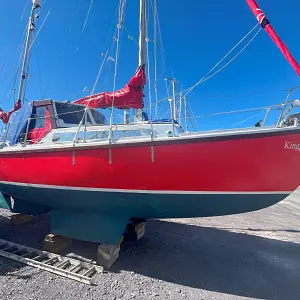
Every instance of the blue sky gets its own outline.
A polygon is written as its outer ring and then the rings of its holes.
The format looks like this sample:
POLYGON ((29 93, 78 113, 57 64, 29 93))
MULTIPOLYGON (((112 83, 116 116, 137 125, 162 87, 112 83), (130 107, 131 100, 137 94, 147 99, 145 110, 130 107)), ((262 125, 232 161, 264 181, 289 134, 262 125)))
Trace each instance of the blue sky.
MULTIPOLYGON (((97 75, 101 60, 101 56, 112 44, 113 33, 115 29, 118 0, 95 0, 84 33, 82 29, 91 0, 44 0, 37 28, 51 9, 50 14, 33 47, 27 96, 29 100, 48 98, 62 100, 74 100, 86 95, 85 87, 91 90, 97 75), (77 10, 79 11, 74 22, 77 10)), ((244 0, 219 1, 177 0, 169 1, 157 0, 159 18, 162 35, 164 54, 158 56, 158 77, 159 99, 165 98, 166 94, 164 78, 174 76, 178 81, 178 90, 187 88, 195 83, 247 33, 257 23, 244 0)), ((262 31, 254 42, 229 66, 222 72, 193 91, 189 96, 189 103, 195 115, 254 107, 258 107, 283 102, 286 92, 277 91, 299 85, 299 78, 264 31, 262 31)), ((0 6, 0 99, 2 108, 9 109, 13 104, 13 97, 8 97, 11 93, 15 67, 20 53, 20 45, 28 17, 30 7, 27 8, 21 21, 21 17, 27 0, 15 0, 13 7, 9 1, 1 1, 0 6)), ((258 2, 283 40, 296 58, 300 59, 300 45, 299 40, 300 24, 297 20, 300 7, 299 0, 260 0, 258 2)), ((136 41, 128 38, 128 34, 134 38, 138 38, 139 0, 128 0, 126 8, 125 27, 121 42, 121 48, 117 79, 117 89, 126 84, 135 71, 138 61, 138 51, 136 41)), ((253 116, 255 112, 223 117, 197 118, 199 129, 203 129, 231 127, 235 124, 253 116)), ((96 92, 111 91, 113 86, 113 62, 109 61, 105 65, 96 92)), ((261 114, 237 126, 250 126, 261 118, 261 114)), ((151 69, 153 72, 153 46, 150 42, 150 53, 151 69)), ((160 115, 167 111, 169 105, 165 103, 160 109, 160 115)), ((151 18, 149 39, 153 38, 151 18)), ((146 106, 150 105, 146 89, 146 106)), ((300 97, 300 92, 295 92, 294 98, 300 97)), ((161 44, 157 43, 159 53, 161 53, 161 44)), ((114 50, 109 54, 114 58, 114 50)), ((272 117, 269 122, 275 122, 272 117)))

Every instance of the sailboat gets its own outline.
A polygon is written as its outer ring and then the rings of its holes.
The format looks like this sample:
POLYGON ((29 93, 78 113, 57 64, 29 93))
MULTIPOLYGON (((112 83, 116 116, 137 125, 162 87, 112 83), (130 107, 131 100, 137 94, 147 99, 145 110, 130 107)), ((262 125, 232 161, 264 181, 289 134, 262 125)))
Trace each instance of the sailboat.
MULTIPOLYGON (((145 37, 146 0, 140 0, 139 66, 135 74, 123 89, 107 93, 93 94, 73 102, 60 102, 52 100, 33 101, 27 105, 21 104, 27 73, 36 12, 41 6, 40 0, 32 0, 32 9, 27 30, 26 45, 18 98, 14 109, 8 113, 0 111, 0 117, 7 125, 0 152, 0 189, 5 201, 0 205, 15 212, 36 215, 51 212, 51 232, 72 238, 108 244, 117 244, 129 221, 133 219, 204 217, 236 214, 259 210, 275 204, 289 196, 299 185, 299 172, 300 128, 297 122, 297 116, 288 114, 300 102, 287 100, 280 107, 281 113, 275 126, 263 126, 265 122, 251 128, 194 132, 185 132, 175 118, 165 121, 149 121, 143 110, 143 90, 146 82, 145 67, 145 37), (111 118, 108 122, 98 108, 122 108, 126 112, 130 109, 135 109, 135 121, 130 123, 126 117, 123 124, 113 124, 111 118)), ((299 71, 298 65, 279 38, 254 0, 247 0, 262 27, 266 29, 294 67, 299 71)))

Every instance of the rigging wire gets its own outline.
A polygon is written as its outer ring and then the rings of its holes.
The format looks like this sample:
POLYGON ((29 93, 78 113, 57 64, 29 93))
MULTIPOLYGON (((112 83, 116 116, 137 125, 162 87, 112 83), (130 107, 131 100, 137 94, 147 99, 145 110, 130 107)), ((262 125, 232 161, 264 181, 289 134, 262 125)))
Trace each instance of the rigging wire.
MULTIPOLYGON (((204 97, 210 99, 219 98, 223 96, 229 97, 246 96, 263 94, 274 93, 287 92, 291 90, 295 90, 300 88, 300 86, 294 86, 296 87, 291 87, 283 89, 278 89, 262 91, 258 91, 243 93, 231 94, 223 94, 218 96, 216 95, 210 97, 206 96, 204 97)), ((189 97, 189 100, 199 100, 199 99, 203 100, 204 96, 203 98, 197 98, 199 97, 193 98, 195 97, 189 97)), ((166 101, 169 97, 166 97, 166 98, 159 101, 159 103, 165 103, 166 101)), ((300 93, 300 90, 299 91, 300 93)))
MULTIPOLYGON (((22 99, 23 99, 22 103, 24 103, 27 90, 28 81, 29 80, 25 80, 23 94, 22 99)), ((29 54, 28 63, 28 64, 26 72, 26 78, 29 79, 28 78, 30 67, 32 57, 29 54)))
POLYGON ((33 40, 30 46, 28 51, 31 51, 32 47, 36 40, 44 25, 47 20, 49 15, 51 11, 51 9, 50 9, 47 14, 44 20, 43 21, 43 22, 40 27, 33 40))
POLYGON ((75 22, 79 13, 83 0, 81 0, 79 4, 74 18, 71 23, 68 31, 66 36, 64 40, 56 61, 53 68, 48 84, 45 89, 42 99, 44 99, 47 92, 52 82, 54 75, 56 71, 57 66, 59 62, 65 46, 66 42, 67 42, 70 35, 75 22))
POLYGON ((266 94, 275 93, 287 92, 291 89, 294 89, 292 88, 287 88, 285 89, 278 89, 261 91, 257 91, 241 93, 226 93, 210 95, 206 95, 202 97, 189 97, 190 100, 195 100, 212 99, 217 99, 221 97, 238 97, 249 96, 266 94))
POLYGON ((156 0, 153 0, 153 10, 154 28, 154 83, 155 101, 155 108, 156 118, 158 118, 158 100, 157 81, 157 5, 156 0))
MULTIPOLYGON (((157 119, 158 117, 158 106, 157 104, 158 100, 157 81, 157 11, 156 0, 149 0, 150 4, 149 3, 149 7, 151 3, 151 5, 153 16, 153 41, 154 45, 153 49, 154 55, 154 84, 155 102, 155 115, 157 119)), ((150 8, 148 11, 148 23, 149 21, 149 12, 150 8)))
POLYGON ((100 68, 96 79, 93 87, 91 92, 91 96, 93 94, 99 81, 100 77, 104 64, 105 64, 108 53, 108 50, 107 50, 102 60, 100 68))
POLYGON ((251 119, 252 119, 262 113, 261 111, 252 116, 246 119, 232 125, 232 127, 243 123, 251 119))
POLYGON ((37 63, 39 78, 39 82, 41 97, 43 96, 42 81, 40 66, 39 58, 38 54, 38 50, 36 54, 37 63))
POLYGON ((189 117, 189 119, 193 118, 197 118, 213 116, 226 115, 238 113, 254 111, 262 110, 266 110, 267 109, 271 106, 279 106, 282 104, 278 104, 276 105, 272 105, 260 107, 255 108, 251 108, 239 110, 235 110, 231 111, 223 112, 212 113, 199 115, 197 116, 189 117))
POLYGON ((128 35, 128 38, 133 41, 138 45, 138 42, 136 37, 134 37, 132 33, 124 26, 123 28, 125 32, 126 31, 128 35))
MULTIPOLYGON (((261 32, 262 28, 260 27, 258 31, 256 33, 244 47, 230 60, 223 66, 214 73, 210 75, 207 78, 206 76, 214 70, 221 62, 225 60, 225 59, 241 42, 237 45, 221 60, 199 81, 187 91, 185 95, 187 95, 192 92, 194 88, 203 83, 211 78, 216 75, 224 69, 240 55, 252 42, 258 35, 261 32)), ((256 25, 255 28, 257 27, 256 25)))
MULTIPOLYGON (((156 0, 152 0, 156 2, 153 4, 155 11, 156 19, 156 23, 158 31, 160 43, 160 48, 162 64, 162 69, 160 77, 161 75, 162 77, 165 72, 165 66, 166 64, 164 50, 164 45, 163 41, 162 32, 160 25, 159 17, 158 13, 156 0)), ((157 42, 156 39, 155 41, 157 42)))
MULTIPOLYGON (((10 44, 8 48, 8 50, 3 63, 2 63, 0 71, 0 75, 1 75, 8 60, 10 56, 13 51, 12 51, 14 47, 13 45, 15 40, 17 39, 13 39, 10 44)), ((26 37, 27 29, 27 24, 24 29, 22 37, 22 41, 24 41, 25 37, 26 37)), ((19 44, 18 44, 17 48, 17 52, 19 50, 20 46, 23 47, 25 47, 25 43, 23 42, 19 44)), ((3 82, 1 88, 0 86, 0 90, 1 92, 4 87, 4 83, 3 82)), ((24 50, 21 49, 21 58, 24 50)), ((6 80, 8 76, 6 76, 5 79, 6 80)))
MULTIPOLYGON (((147 11, 145 12, 146 18, 146 49, 147 61, 148 85, 148 90, 150 109, 150 120, 152 121, 152 101, 151 84, 151 77, 150 66, 149 49, 149 23, 148 25, 149 17, 149 12, 150 10, 148 8, 148 14, 147 16, 147 11)), ((147 4, 145 9, 147 10, 147 4)), ((152 124, 152 122, 150 123, 152 124)))
MULTIPOLYGON (((3 102, 7 94, 12 87, 13 89, 14 94, 16 90, 17 78, 18 72, 20 71, 22 62, 22 57, 25 47, 25 43, 21 44, 20 44, 22 48, 20 55, 18 59, 17 66, 16 65, 14 75, 3 97, 1 97, 0 104, 3 102)), ((24 31, 24 35, 25 37, 26 30, 24 31)), ((1 93, 2 92, 2 88, 1 87, 0 91, 1 89, 1 93)))
MULTIPOLYGON (((120 38, 123 25, 124 15, 125 10, 126 0, 120 0, 119 5, 119 15, 117 27, 116 49, 115 64, 114 72, 113 91, 115 94, 116 86, 117 73, 119 57, 120 41, 120 38)), ((111 140, 112 136, 113 115, 114 113, 114 105, 115 95, 113 94, 113 95, 110 118, 110 125, 109 140, 111 140)))
POLYGON ((26 10, 30 1, 31 0, 27 0, 27 1, 23 10, 23 13, 22 13, 20 21, 22 21, 23 18, 26 10))
MULTIPOLYGON (((167 97, 167 101, 169 101, 170 98, 169 89, 171 85, 171 84, 170 82, 168 87, 168 82, 165 78, 166 93, 167 97)), ((160 115, 162 108, 163 105, 162 104, 160 108, 159 115, 160 115)))
MULTIPOLYGON (((261 31, 262 28, 260 28, 247 44, 239 51, 237 55, 235 55, 233 59, 232 59, 214 73, 208 77, 205 76, 209 75, 217 66, 219 66, 222 61, 226 58, 227 58, 230 53, 247 38, 259 25, 260 24, 257 24, 229 51, 229 53, 224 56, 210 71, 195 84, 192 86, 182 91, 182 93, 188 93, 184 95, 186 95, 190 93, 194 88, 211 78, 221 71, 226 67, 250 45, 258 35, 261 31)), ((158 101, 159 103, 168 99, 164 98, 158 101)), ((181 93, 178 93, 174 96, 177 96, 181 93)))
MULTIPOLYGON (((190 118, 190 122, 192 125, 194 129, 196 126, 197 130, 198 131, 199 131, 199 127, 197 122, 195 118, 195 116, 193 112, 192 108, 189 102, 187 100, 187 104, 188 108, 189 109, 192 116, 191 120, 190 118), (193 122, 196 122, 194 123, 196 124, 194 128, 193 122)), ((195 128, 194 130, 196 130, 195 128)))
POLYGON ((91 1, 87 15, 83 28, 82 32, 84 32, 88 19, 90 14, 91 10, 94 0, 91 0, 91 1))
POLYGON ((1 98, 0 105, 5 99, 6 101, 7 95, 9 92, 13 87, 15 79, 15 77, 10 81, 9 85, 4 94, 1 98))
POLYGON ((171 113, 171 111, 170 107, 162 116, 161 118, 163 119, 163 117, 169 113, 170 111, 171 113))
MULTIPOLYGON (((108 56, 106 61, 104 61, 104 75, 105 73, 104 82, 104 88, 106 91, 108 84, 108 74, 110 71, 112 63, 107 63, 107 62, 109 59, 111 53, 112 53, 114 45, 114 39, 112 39, 111 42, 110 46, 108 48, 107 53, 108 51, 108 56)), ((114 17, 111 23, 107 38, 104 47, 104 49, 107 49, 108 42, 110 41, 111 37, 112 30, 115 23, 115 19, 116 19, 118 15, 118 11, 119 5, 117 5, 115 12, 114 17)), ((117 32, 117 28, 116 27, 114 34, 113 32, 113 36, 115 36, 117 32)))

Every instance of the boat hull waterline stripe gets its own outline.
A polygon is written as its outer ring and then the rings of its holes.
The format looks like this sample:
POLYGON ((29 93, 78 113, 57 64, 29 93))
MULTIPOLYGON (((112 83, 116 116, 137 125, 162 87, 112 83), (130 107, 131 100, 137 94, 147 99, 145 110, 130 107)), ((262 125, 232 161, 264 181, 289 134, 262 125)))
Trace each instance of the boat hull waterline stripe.
POLYGON ((223 194, 248 195, 246 194, 253 195, 282 194, 290 195, 293 191, 257 191, 253 192, 247 191, 248 192, 226 191, 180 191, 172 190, 168 191, 160 190, 140 190, 120 189, 100 188, 78 187, 60 186, 54 185, 32 184, 26 183, 12 182, 0 181, 0 184, 11 185, 39 188, 53 189, 68 190, 87 191, 94 192, 109 192, 116 193, 114 192, 125 193, 148 194, 201 194, 203 195, 208 194, 212 194, 219 195, 223 194))

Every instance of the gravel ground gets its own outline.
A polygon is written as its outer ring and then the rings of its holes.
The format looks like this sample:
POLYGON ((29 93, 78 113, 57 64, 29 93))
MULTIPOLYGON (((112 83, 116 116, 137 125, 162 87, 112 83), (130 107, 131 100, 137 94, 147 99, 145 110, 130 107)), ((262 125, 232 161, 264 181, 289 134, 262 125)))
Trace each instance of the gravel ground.
MULTIPOLYGON (((146 234, 140 241, 123 245, 119 260, 112 268, 110 272, 98 275, 95 286, 89 286, 8 260, 0 256, 0 299, 103 299, 107 300, 126 299, 242 299, 300 299, 300 190, 281 203, 270 208, 258 212, 224 217, 148 221, 146 225, 146 234)), ((41 216, 28 224, 19 226, 9 226, 9 212, 0 209, 0 237, 12 241, 40 249, 44 237, 49 231, 49 216, 41 216)), ((73 246, 64 254, 73 257, 80 257, 87 261, 96 260, 97 244, 74 241, 73 246)))

